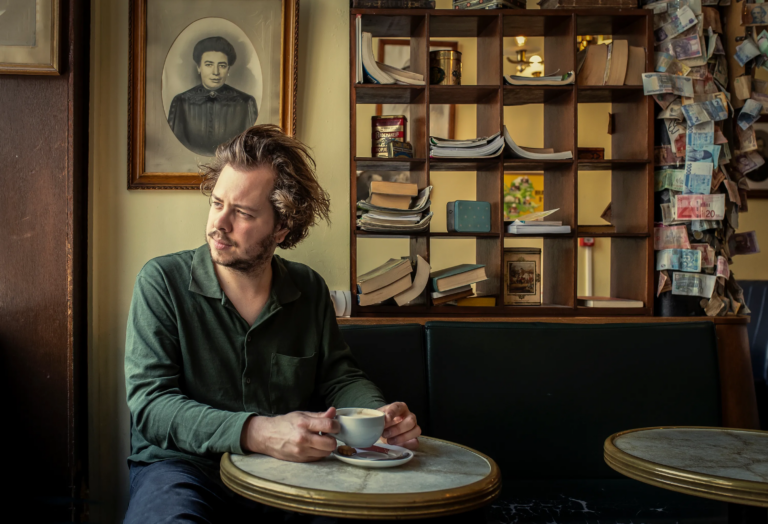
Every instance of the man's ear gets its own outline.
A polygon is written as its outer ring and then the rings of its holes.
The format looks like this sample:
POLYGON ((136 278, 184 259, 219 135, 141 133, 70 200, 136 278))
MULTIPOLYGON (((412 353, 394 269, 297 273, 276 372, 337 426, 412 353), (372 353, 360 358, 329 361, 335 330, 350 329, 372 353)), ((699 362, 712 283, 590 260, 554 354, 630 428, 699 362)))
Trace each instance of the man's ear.
POLYGON ((281 228, 282 224, 276 226, 276 229, 274 235, 275 235, 276 243, 279 244, 284 241, 284 240, 289 232, 290 232, 288 228, 282 227, 281 228))

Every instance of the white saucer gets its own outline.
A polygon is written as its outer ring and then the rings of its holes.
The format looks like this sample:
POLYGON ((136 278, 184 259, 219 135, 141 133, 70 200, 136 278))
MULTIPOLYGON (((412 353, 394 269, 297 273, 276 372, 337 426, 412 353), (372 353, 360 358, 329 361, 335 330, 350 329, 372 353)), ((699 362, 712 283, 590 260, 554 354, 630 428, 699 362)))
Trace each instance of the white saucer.
POLYGON ((351 457, 345 456, 340 454, 335 450, 331 453, 335 458, 343 462, 360 467, 375 468, 388 468, 402 465, 410 461, 414 456, 413 452, 403 447, 385 444, 378 442, 374 446, 390 450, 389 455, 396 456, 405 453, 403 457, 399 459, 389 459, 375 458, 376 455, 383 455, 377 453, 364 450, 365 449, 355 448, 357 453, 364 456, 368 455, 369 458, 361 458, 356 455, 351 457))

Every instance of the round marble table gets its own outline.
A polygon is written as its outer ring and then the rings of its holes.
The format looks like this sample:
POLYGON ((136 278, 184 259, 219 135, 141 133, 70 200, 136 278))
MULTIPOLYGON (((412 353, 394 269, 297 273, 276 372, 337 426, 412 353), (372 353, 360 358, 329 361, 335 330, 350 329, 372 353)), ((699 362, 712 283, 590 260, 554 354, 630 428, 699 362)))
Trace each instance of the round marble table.
POLYGON ((613 469, 627 476, 646 483, 674 491, 727 502, 753 506, 768 507, 768 432, 736 429, 700 427, 661 427, 638 429, 616 433, 607 438, 604 445, 605 462, 613 469))
POLYGON ((224 455, 221 460, 221 477, 224 483, 238 494, 261 503, 288 510, 311 514, 350 518, 379 519, 400 519, 442 516, 467 511, 484 506, 496 498, 501 490, 500 470, 492 459, 467 447, 437 439, 420 437, 420 444, 413 459, 402 466, 384 469, 364 468, 346 464, 332 457, 310 463, 296 463, 283 461, 264 455, 224 455))

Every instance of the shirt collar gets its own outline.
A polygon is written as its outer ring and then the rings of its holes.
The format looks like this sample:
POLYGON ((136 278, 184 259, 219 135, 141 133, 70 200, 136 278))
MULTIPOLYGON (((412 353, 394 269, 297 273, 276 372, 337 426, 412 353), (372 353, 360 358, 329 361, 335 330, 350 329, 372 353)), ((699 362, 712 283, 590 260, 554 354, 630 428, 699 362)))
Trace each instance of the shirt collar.
MULTIPOLYGON (((218 299, 224 299, 224 294, 216 276, 208 244, 204 244, 195 250, 191 266, 189 290, 207 297, 218 299)), ((271 262, 272 272, 272 278, 271 293, 281 306, 299 298, 301 293, 294 283, 284 262, 279 256, 274 255, 271 262)))

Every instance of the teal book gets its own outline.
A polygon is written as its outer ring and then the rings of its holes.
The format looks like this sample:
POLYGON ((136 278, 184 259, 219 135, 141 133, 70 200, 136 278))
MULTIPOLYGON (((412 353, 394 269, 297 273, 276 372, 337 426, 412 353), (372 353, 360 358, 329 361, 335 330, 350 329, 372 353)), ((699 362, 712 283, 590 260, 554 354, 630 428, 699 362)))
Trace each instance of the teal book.
POLYGON ((436 291, 444 291, 450 289, 481 281, 486 279, 485 266, 481 264, 462 264, 434 272, 430 274, 433 289, 436 291))

